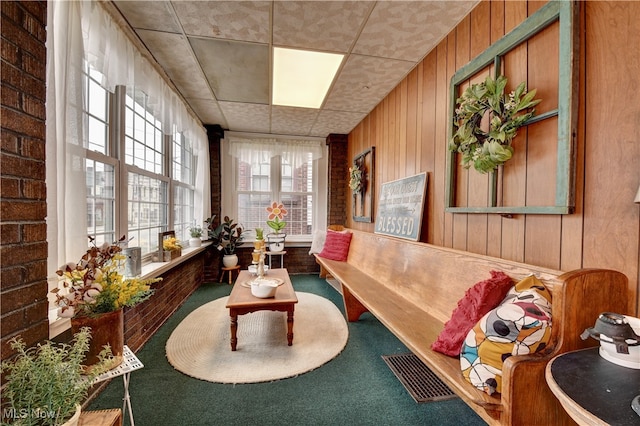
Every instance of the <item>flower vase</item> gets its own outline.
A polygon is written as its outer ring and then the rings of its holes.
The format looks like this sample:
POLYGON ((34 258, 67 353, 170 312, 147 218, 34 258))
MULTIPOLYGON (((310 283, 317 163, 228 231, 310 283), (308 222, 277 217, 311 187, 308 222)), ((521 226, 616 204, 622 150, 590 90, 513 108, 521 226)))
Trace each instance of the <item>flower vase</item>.
POLYGON ((202 241, 200 237, 193 237, 189 239, 189 247, 200 247, 202 243, 202 241))
POLYGON ((89 343, 89 349, 85 356, 84 366, 90 367, 96 364, 100 361, 98 355, 103 350, 105 345, 109 345, 113 356, 116 360, 110 368, 114 368, 121 363, 123 359, 124 335, 124 329, 123 308, 116 311, 100 314, 96 316, 83 316, 71 318, 71 326, 73 335, 78 333, 82 327, 90 327, 91 339, 89 343))

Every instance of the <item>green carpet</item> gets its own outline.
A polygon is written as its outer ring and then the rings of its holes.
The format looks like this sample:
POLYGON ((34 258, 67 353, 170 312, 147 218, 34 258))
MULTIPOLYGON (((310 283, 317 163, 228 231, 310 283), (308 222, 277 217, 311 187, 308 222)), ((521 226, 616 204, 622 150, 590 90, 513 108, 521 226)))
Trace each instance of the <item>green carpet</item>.
MULTIPOLYGON (((415 402, 382 359, 382 355, 407 352, 407 348, 370 314, 364 314, 359 322, 349 324, 349 340, 345 349, 338 357, 318 369, 297 377, 270 383, 232 385, 211 383, 189 377, 173 369, 166 359, 165 344, 173 329, 194 309, 210 301, 229 294, 231 285, 207 283, 200 287, 187 301, 159 330, 137 354, 145 368, 131 373, 130 392, 136 426, 185 425, 382 425, 481 425, 486 424, 460 399, 421 404, 415 402)), ((341 296, 323 280, 311 275, 293 275, 292 280, 295 290, 318 294, 331 300, 343 311, 341 296)), ((121 378, 115 378, 89 406, 90 410, 122 407, 123 383, 121 378)))

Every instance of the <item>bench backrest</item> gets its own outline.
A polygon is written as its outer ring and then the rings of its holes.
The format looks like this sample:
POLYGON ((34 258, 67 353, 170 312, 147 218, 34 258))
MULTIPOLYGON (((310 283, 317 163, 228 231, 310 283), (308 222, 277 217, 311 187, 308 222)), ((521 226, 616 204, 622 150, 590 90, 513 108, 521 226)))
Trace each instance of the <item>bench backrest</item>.
POLYGON ((476 283, 489 278, 491 270, 502 271, 517 281, 532 273, 542 280, 553 293, 556 286, 561 286, 562 281, 557 278, 562 272, 446 248, 350 229, 353 234, 347 261, 414 304, 428 306, 429 313, 443 322, 448 320, 459 299, 464 295, 465 291, 476 283))

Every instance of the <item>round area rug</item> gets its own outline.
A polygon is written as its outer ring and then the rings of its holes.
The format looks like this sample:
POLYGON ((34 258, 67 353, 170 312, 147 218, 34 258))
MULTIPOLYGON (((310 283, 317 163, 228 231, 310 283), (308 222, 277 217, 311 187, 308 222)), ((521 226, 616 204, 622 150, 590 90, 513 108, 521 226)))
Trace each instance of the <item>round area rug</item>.
POLYGON ((345 347, 348 337, 347 323, 339 309, 329 300, 311 293, 296 292, 298 299, 294 312, 293 345, 288 347, 286 335, 287 331, 286 316, 285 312, 261 311, 238 316, 237 351, 231 351, 230 340, 230 315, 226 305, 228 297, 217 299, 198 308, 188 315, 173 331, 166 344, 167 359, 174 368, 192 377, 207 381, 221 383, 255 383, 272 381, 296 376, 319 367, 337 356, 345 347))

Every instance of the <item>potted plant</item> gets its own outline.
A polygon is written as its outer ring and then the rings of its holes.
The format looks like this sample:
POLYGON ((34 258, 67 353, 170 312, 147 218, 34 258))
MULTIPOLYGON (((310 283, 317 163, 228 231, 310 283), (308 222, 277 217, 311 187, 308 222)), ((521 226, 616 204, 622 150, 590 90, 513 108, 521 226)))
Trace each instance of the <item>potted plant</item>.
POLYGON ((162 242, 163 250, 163 261, 170 261, 180 256, 181 256, 182 245, 180 241, 174 236, 169 236, 171 237, 163 238, 162 242))
POLYGON ((71 319, 72 333, 78 333, 82 327, 91 327, 92 338, 86 361, 87 366, 95 364, 100 360, 98 356, 104 345, 109 345, 114 356, 122 360, 124 342, 123 333, 123 308, 133 306, 146 300, 154 293, 149 285, 161 280, 161 278, 150 279, 130 278, 125 279, 123 275, 125 257, 119 244, 126 240, 124 235, 118 242, 97 247, 93 237, 89 236, 89 240, 92 245, 77 263, 69 263, 60 267, 57 273, 59 280, 58 287, 51 291, 55 296, 55 303, 58 308, 58 316, 71 319))
POLYGON ((100 355, 101 362, 88 372, 83 368, 82 364, 89 347, 91 336, 88 328, 82 328, 74 337, 70 344, 58 344, 48 341, 27 349, 21 338, 15 338, 10 341, 11 348, 17 353, 14 358, 3 361, 1 371, 7 376, 3 390, 3 398, 9 408, 3 407, 3 420, 11 420, 12 424, 27 425, 66 425, 77 424, 80 414, 81 405, 95 377, 108 369, 109 350, 104 348, 100 355))
POLYGON ((286 223, 283 219, 288 213, 283 204, 278 202, 274 202, 266 209, 269 214, 266 224, 275 231, 267 235, 270 251, 278 252, 283 251, 286 237, 286 233, 281 232, 286 225, 286 223))
POLYGON ((190 234, 191 238, 189 240, 189 246, 192 247, 200 247, 202 242, 201 238, 203 233, 203 231, 202 227, 195 225, 197 226, 191 227, 189 229, 190 234))
POLYGON ((256 241, 254 242, 254 246, 255 250, 261 250, 264 246, 264 232, 263 228, 259 227, 255 228, 256 236, 256 241))
POLYGON ((224 251, 223 261, 224 267, 232 267, 237 265, 238 259, 235 251, 238 244, 242 243, 243 239, 243 232, 242 228, 226 215, 222 221, 217 227, 212 224, 216 216, 214 214, 211 218, 207 219, 209 239, 213 241, 219 251, 224 251))
POLYGON ((534 100, 536 89, 527 92, 525 82, 520 83, 515 90, 506 95, 504 91, 507 83, 507 77, 501 76, 494 80, 488 75, 483 83, 471 84, 457 100, 457 106, 453 120, 455 130, 450 142, 449 149, 462 154, 462 165, 466 168, 472 166, 481 173, 487 173, 494 170, 512 157, 514 150, 511 144, 516 135, 519 128, 524 125, 534 114, 534 108, 541 100, 534 100))

